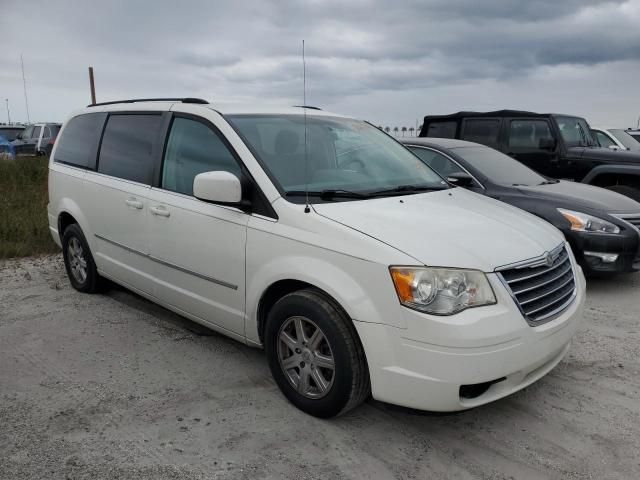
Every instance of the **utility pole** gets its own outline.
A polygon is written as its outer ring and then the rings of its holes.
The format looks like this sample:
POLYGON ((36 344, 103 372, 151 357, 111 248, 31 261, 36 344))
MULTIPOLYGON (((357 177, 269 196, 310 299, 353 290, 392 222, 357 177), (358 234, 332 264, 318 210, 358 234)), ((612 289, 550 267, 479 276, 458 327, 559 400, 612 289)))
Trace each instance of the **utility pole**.
POLYGON ((21 57, 21 63, 23 82, 25 101, 26 110, 27 118, 27 123, 30 124, 29 108, 28 103, 26 84, 25 74, 24 69, 23 55, 21 53, 20 59, 21 57))
POLYGON ((94 104, 96 103, 95 85, 94 80, 94 76, 93 67, 89 66, 91 67, 88 67, 89 74, 89 78, 91 97, 91 103, 94 104))
POLYGON ((11 123, 10 113, 9 106, 9 99, 7 98, 5 99, 6 105, 6 106, 8 121, 9 126, 11 123))

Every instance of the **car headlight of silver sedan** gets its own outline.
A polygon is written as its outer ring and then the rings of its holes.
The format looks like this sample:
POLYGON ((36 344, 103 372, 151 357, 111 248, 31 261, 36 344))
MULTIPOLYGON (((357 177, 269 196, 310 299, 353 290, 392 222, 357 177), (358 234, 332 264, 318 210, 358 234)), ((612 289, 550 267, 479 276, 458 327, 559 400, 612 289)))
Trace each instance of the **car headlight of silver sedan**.
POLYGON ((437 315, 451 315, 472 307, 495 304, 496 300, 494 293, 485 274, 480 271, 472 270, 441 268, 391 266, 390 271, 400 303, 406 307, 426 313, 437 315))
POLYGON ((571 223, 571 230, 575 231, 607 233, 616 234, 620 232, 620 228, 616 225, 610 222, 591 215, 580 212, 557 208, 558 212, 571 223))

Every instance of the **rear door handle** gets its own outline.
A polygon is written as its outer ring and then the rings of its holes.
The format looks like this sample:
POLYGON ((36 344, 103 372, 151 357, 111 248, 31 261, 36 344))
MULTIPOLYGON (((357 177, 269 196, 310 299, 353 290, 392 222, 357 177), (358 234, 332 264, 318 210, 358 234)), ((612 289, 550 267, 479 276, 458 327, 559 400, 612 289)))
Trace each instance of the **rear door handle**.
POLYGON ((163 206, 154 206, 149 208, 152 214, 159 216, 165 217, 169 217, 170 216, 170 212, 163 206))
POLYGON ((126 203, 129 207, 137 209, 142 209, 143 207, 143 203, 140 201, 134 198, 128 198, 125 203, 126 203))

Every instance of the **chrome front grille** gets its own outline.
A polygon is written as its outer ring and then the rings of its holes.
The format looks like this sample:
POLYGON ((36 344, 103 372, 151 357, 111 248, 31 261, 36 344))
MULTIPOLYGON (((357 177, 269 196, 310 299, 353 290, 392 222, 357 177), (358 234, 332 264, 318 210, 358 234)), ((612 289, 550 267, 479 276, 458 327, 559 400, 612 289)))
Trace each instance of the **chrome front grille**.
POLYGON ((531 326, 539 325, 551 320, 569 306, 575 298, 576 285, 573 267, 567 248, 563 245, 538 260, 531 261, 519 266, 510 267, 503 269, 498 272, 506 286, 510 290, 514 300, 531 326))
POLYGON ((632 225, 638 229, 640 229, 640 214, 636 214, 638 215, 616 215, 616 217, 632 225))

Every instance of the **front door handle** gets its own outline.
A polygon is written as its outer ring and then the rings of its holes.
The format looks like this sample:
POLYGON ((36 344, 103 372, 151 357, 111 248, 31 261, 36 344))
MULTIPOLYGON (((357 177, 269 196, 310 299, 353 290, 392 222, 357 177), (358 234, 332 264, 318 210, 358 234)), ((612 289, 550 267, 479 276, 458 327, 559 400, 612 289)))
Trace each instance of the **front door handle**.
POLYGON ((137 209, 142 209, 144 204, 140 201, 134 198, 130 198, 125 201, 126 205, 132 208, 137 209))
POLYGON ((159 216, 165 217, 169 217, 170 216, 170 212, 163 206, 154 206, 149 208, 152 214, 159 216))

